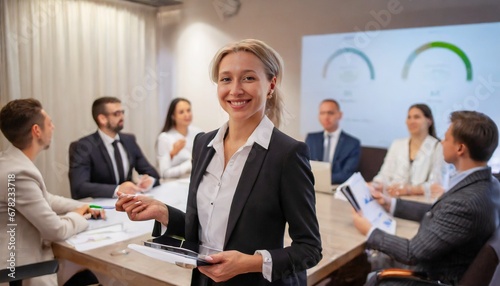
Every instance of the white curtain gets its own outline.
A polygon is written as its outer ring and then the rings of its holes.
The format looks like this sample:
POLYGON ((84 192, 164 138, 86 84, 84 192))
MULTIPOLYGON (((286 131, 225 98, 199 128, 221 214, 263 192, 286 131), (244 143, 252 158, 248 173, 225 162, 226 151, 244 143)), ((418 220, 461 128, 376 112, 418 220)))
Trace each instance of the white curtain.
MULTIPOLYGON (((72 0, 2 0, 0 4, 0 98, 2 107, 8 100, 32 97, 40 100, 56 127, 51 147, 40 156, 36 163, 45 179, 46 184, 51 193, 69 196, 68 167, 68 149, 70 142, 96 131, 96 126, 91 115, 91 104, 97 98, 103 96, 115 96, 121 99, 126 111, 124 131, 134 133, 141 147, 151 164, 155 165, 154 144, 163 120, 159 115, 158 85, 168 76, 157 69, 156 18, 157 10, 146 6, 114 1, 72 0)), ((6 140, 2 137, 0 149, 6 148, 6 140)))

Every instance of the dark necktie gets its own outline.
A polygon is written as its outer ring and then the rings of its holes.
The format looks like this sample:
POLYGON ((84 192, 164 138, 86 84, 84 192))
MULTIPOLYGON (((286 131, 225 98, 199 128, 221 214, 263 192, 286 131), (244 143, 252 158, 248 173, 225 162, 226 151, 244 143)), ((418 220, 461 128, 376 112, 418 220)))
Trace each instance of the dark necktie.
POLYGON ((323 161, 325 162, 329 162, 330 161, 329 159, 330 155, 329 157, 331 145, 331 135, 329 135, 331 134, 327 135, 327 145, 325 150, 324 151, 323 161))
POLYGON ((123 163, 122 158, 119 150, 118 145, 119 140, 115 140, 112 144, 112 145, 114 149, 114 154, 115 160, 117 167, 119 178, 119 184, 123 183, 125 181, 123 163))

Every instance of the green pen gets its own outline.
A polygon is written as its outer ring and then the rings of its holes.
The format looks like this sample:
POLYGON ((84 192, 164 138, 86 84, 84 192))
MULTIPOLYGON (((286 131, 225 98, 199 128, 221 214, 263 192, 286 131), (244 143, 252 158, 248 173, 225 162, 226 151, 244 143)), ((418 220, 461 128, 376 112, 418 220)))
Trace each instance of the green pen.
POLYGON ((90 204, 89 207, 89 208, 96 209, 115 209, 115 207, 113 206, 102 206, 90 204))

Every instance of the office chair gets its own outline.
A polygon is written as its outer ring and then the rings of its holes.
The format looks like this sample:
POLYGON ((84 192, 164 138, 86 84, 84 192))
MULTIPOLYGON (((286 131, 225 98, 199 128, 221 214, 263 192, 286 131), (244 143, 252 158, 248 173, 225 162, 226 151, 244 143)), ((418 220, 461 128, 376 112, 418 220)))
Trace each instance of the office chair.
POLYGON ((500 173, 493 173, 492 175, 500 181, 500 173))
MULTIPOLYGON (((500 280, 498 274, 494 275, 499 265, 500 249, 500 226, 488 241, 481 249, 457 285, 464 286, 491 285, 500 285, 500 281, 492 281, 493 278, 500 280)), ((378 272, 375 279, 376 281, 375 286, 385 281, 405 281, 412 280, 417 282, 422 285, 449 285, 438 281, 436 281, 429 278, 426 273, 403 269, 386 269, 378 272)))
POLYGON ((379 171, 383 163, 385 156, 388 150, 383 148, 367 147, 362 147, 361 150, 360 160, 358 166, 358 170, 364 178, 366 182, 372 181, 374 177, 379 171))
POLYGON ((23 281, 23 280, 40 276, 48 275, 49 274, 53 274, 57 272, 59 267, 59 264, 57 260, 51 260, 47 261, 19 266, 15 266, 15 278, 8 276, 9 273, 11 273, 9 269, 4 269, 0 270, 0 283, 4 283, 8 282, 10 286, 21 286, 23 281))
MULTIPOLYGON (((4 283, 8 282, 10 286, 22 286, 23 280, 32 278, 57 273, 59 266, 58 260, 52 260, 36 263, 19 266, 16 266, 15 271, 15 278, 8 276, 10 269, 4 269, 0 270, 0 283, 4 283)), ((63 286, 67 286, 98 285, 100 285, 98 279, 90 270, 86 269, 76 273, 63 286)))

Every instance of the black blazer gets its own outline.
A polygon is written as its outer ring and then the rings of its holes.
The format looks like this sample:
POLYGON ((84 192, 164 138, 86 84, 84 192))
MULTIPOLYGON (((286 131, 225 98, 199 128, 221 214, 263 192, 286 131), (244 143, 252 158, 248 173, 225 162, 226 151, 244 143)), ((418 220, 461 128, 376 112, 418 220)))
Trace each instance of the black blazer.
POLYGON ((499 222, 500 200, 500 184, 491 174, 491 168, 480 170, 469 175, 444 194, 432 205, 398 199, 394 215, 401 218, 417 221, 421 221, 417 234, 410 240, 388 234, 377 229, 368 238, 367 247, 379 250, 399 261, 411 265, 416 265, 416 270, 428 272, 432 278, 455 284, 458 282, 481 248, 495 231, 499 222))
MULTIPOLYGON (((112 197, 115 189, 117 186, 111 159, 98 132, 96 132, 70 144, 69 153, 70 166, 69 171, 69 176, 72 198, 77 199, 88 197, 112 197)), ((155 186, 159 184, 159 176, 156 170, 146 159, 136 141, 135 136, 130 134, 120 133, 120 140, 127 153, 129 162, 129 171, 126 175, 125 181, 131 181, 132 175, 132 170, 135 169, 140 174, 147 174, 152 177, 156 178, 155 186)))
MULTIPOLYGON (((272 283, 264 279, 261 273, 241 274, 223 283, 216 284, 195 269, 193 273, 191 285, 236 285, 240 286, 277 285, 307 285, 306 269, 316 265, 322 257, 320 235, 315 209, 315 195, 313 185, 314 180, 310 168, 308 150, 306 145, 287 136, 275 128, 273 132, 268 150, 255 143, 246 162, 232 202, 224 245, 224 250, 237 250, 243 253, 252 254, 257 250, 269 250, 273 262, 272 283), (287 222, 289 234, 292 239, 292 245, 285 248, 283 244, 285 228, 287 222)), ((207 146, 216 134, 216 130, 206 134, 199 134, 195 139, 193 151, 193 166, 186 214, 169 206, 169 224, 165 235, 179 235, 194 243, 199 243, 199 224, 196 200, 198 187, 206 169, 216 150, 207 146)), ((160 225, 157 221, 155 229, 160 225)), ((157 239, 160 243, 162 238, 157 239)))
MULTIPOLYGON (((346 181, 354 172, 358 171, 358 167, 361 154, 360 140, 341 130, 339 137, 338 143, 334 152, 334 157, 331 163, 331 184, 340 184, 346 181)), ((309 148, 311 157, 311 160, 322 161, 324 152, 324 132, 309 133, 307 136, 305 141, 309 148)))

